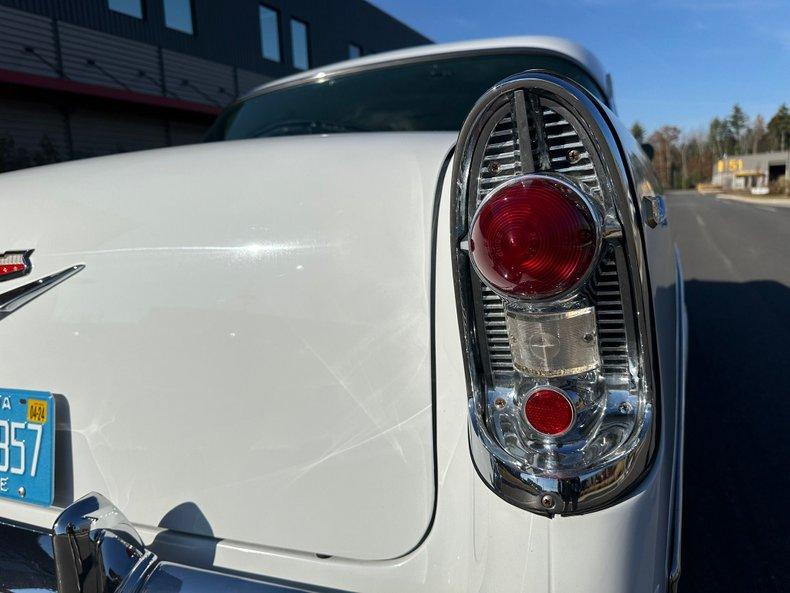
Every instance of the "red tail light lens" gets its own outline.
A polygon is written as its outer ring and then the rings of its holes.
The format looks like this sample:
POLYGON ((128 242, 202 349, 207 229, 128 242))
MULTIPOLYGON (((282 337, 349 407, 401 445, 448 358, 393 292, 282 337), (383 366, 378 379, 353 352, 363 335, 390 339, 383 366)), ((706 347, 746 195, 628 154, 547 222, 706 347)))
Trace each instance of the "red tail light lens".
POLYGON ((471 258, 479 274, 496 290, 516 298, 543 299, 555 296, 570 290, 586 275, 596 254, 598 239, 598 226, 592 211, 581 194, 570 185, 552 178, 532 175, 520 178, 489 195, 478 209, 472 224, 470 240, 471 258))
POLYGON ((545 388, 541 388, 534 391, 528 398, 525 405, 525 416, 531 426, 537 431, 546 435, 555 436, 563 434, 570 428, 573 421, 573 407, 565 395, 558 390, 545 388))

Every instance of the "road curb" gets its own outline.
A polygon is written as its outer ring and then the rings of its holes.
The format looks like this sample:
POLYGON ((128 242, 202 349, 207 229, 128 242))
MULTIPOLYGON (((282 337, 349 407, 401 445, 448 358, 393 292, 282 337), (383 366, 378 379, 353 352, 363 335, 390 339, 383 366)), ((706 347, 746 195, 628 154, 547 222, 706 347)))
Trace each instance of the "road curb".
POLYGON ((732 195, 732 194, 716 193, 715 197, 719 199, 734 201, 757 205, 765 205, 781 207, 790 207, 790 198, 769 198, 749 197, 732 195))

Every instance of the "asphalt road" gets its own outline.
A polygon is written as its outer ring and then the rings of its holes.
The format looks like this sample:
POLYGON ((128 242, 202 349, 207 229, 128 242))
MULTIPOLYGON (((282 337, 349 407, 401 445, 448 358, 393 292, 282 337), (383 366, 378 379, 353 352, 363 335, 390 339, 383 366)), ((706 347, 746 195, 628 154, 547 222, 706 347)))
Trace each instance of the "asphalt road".
POLYGON ((790 592, 790 412, 790 207, 747 204, 686 192, 667 195, 670 224, 681 250, 686 282, 686 298, 689 321, 689 355, 686 418, 685 487, 681 593, 734 592, 790 592))

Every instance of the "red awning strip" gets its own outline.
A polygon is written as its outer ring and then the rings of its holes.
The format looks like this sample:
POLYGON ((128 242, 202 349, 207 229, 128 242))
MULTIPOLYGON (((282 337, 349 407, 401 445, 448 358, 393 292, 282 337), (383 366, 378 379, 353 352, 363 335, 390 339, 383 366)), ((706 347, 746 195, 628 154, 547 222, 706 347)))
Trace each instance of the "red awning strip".
POLYGON ((72 94, 83 95, 174 110, 213 115, 220 113, 221 109, 215 106, 205 105, 195 102, 172 98, 84 83, 66 79, 36 75, 4 69, 0 69, 0 83, 4 83, 50 90, 72 94))

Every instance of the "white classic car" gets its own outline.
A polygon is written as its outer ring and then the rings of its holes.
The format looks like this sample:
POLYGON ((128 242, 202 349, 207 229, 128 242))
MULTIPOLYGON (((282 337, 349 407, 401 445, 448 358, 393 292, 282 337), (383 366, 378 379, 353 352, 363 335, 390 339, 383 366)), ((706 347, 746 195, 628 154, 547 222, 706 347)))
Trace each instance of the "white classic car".
POLYGON ((610 79, 594 56, 577 45, 553 38, 526 37, 425 47, 366 57, 273 82, 240 99, 220 116, 204 144, 101 158, 2 175, 0 235, 0 590, 79 592, 335 591, 401 593, 654 593, 674 589, 679 572, 683 408, 686 347, 682 274, 651 162, 615 116, 610 79))

